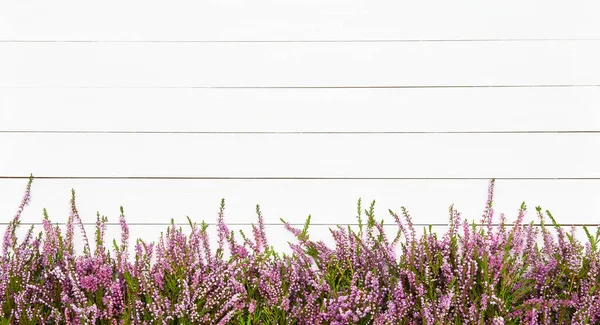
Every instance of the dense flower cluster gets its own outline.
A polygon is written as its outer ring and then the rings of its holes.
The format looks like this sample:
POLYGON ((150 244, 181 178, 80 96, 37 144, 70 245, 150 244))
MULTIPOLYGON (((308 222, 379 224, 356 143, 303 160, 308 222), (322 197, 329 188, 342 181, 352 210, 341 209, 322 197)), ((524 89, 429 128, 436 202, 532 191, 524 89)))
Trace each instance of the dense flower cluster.
POLYGON ((330 230, 336 245, 329 248, 324 242, 311 240, 308 233, 310 216, 303 229, 296 229, 284 221, 286 229, 298 239, 290 245, 292 255, 278 254, 267 242, 262 215, 257 205, 258 222, 251 237, 236 238, 224 221, 224 201, 218 215, 218 248, 211 249, 205 223, 198 225, 190 221, 191 231, 187 236, 180 228, 173 226, 154 244, 138 240, 130 247, 128 228, 121 209, 121 241, 105 244, 106 218, 98 217, 94 248, 89 245, 72 194, 71 211, 64 235, 58 225, 52 225, 46 213, 43 222, 43 232, 35 237, 32 227, 20 243, 15 234, 21 212, 30 199, 31 179, 21 204, 4 236, 0 268, 0 324, 362 324, 600 324, 600 229, 593 235, 586 230, 589 241, 584 244, 556 224, 550 213, 536 209, 541 227, 525 222, 526 206, 522 205, 513 226, 506 226, 504 214, 500 216, 501 226, 493 226, 494 210, 492 206, 494 180, 490 183, 488 200, 480 223, 467 223, 452 206, 449 211, 449 229, 443 236, 429 230, 418 236, 404 207, 399 215, 390 210, 398 226, 396 237, 389 239, 383 229, 383 222, 377 222, 374 215, 374 201, 364 212, 358 202, 359 229, 339 227, 330 230), (83 254, 75 254, 73 239, 75 231, 81 231, 84 238, 83 254), (544 222, 546 215, 553 222, 549 227, 544 222))

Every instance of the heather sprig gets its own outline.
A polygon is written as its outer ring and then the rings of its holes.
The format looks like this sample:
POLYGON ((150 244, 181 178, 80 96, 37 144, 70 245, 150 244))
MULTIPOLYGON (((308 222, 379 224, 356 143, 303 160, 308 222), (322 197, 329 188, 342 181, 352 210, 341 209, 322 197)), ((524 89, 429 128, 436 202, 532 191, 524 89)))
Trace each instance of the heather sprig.
POLYGON ((383 220, 377 221, 374 201, 364 210, 359 199, 357 208, 358 230, 341 226, 330 228, 333 246, 309 236, 310 214, 301 230, 282 219, 283 225, 296 239, 288 244, 292 254, 279 254, 269 243, 260 206, 256 206, 258 225, 253 225, 251 238, 240 230, 241 242, 225 223, 225 200, 221 201, 217 219, 216 250, 212 248, 207 224, 188 221, 190 229, 187 233, 173 221, 154 243, 139 239, 130 241, 124 210, 120 208, 120 241, 108 246, 105 241, 108 218, 97 213, 93 249, 89 242, 75 203, 75 191, 71 196, 69 216, 64 234, 59 226, 51 223, 48 212, 43 210, 42 231, 36 236, 32 227, 19 242, 16 233, 22 211, 30 200, 32 176, 17 211, 5 230, 0 268, 0 324, 39 324, 56 323, 79 324, 432 324, 596 324, 600 322, 600 227, 595 231, 583 227, 588 242, 578 242, 573 228, 567 232, 549 211, 535 208, 540 227, 525 221, 527 207, 524 202, 518 210, 515 222, 509 227, 503 213, 498 228, 494 223, 496 213, 493 204, 495 181, 490 181, 485 208, 478 223, 467 221, 452 205, 449 210, 449 229, 443 234, 427 226, 419 236, 407 208, 401 207, 400 215, 388 210, 397 226, 393 240, 385 233, 383 220), (77 254, 75 248, 75 227, 79 228, 83 241, 83 254, 77 254))

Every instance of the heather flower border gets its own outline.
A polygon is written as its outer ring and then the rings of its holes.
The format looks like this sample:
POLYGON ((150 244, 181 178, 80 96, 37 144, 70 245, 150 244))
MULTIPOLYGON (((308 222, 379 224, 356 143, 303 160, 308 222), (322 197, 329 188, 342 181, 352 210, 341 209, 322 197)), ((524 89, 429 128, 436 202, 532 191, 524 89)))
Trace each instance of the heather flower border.
POLYGON ((44 324, 48 323, 89 324, 589 324, 600 322, 600 226, 594 236, 584 227, 589 242, 583 244, 557 224, 549 211, 545 211, 552 224, 548 227, 540 207, 535 208, 542 227, 523 223, 527 208, 522 204, 513 227, 508 230, 504 214, 500 215, 500 228, 492 228, 494 183, 491 179, 484 212, 479 224, 469 223, 451 206, 449 210, 450 229, 444 234, 436 234, 429 228, 419 237, 404 206, 400 216, 389 210, 399 229, 391 242, 374 215, 374 200, 368 209, 362 209, 360 199, 357 208, 358 230, 338 226, 330 230, 335 242, 335 248, 309 239, 310 215, 302 229, 296 229, 282 219, 287 230, 294 234, 298 242, 290 243, 292 255, 280 254, 267 242, 262 214, 257 204, 258 226, 252 226, 252 239, 240 231, 241 242, 224 222, 224 199, 221 204, 217 220, 218 245, 214 253, 210 246, 206 223, 197 224, 190 221, 191 233, 185 236, 181 228, 172 224, 156 243, 147 243, 138 239, 133 247, 129 246, 129 230, 121 207, 121 240, 110 245, 104 242, 107 218, 98 216, 93 250, 89 243, 75 204, 75 191, 71 198, 71 211, 64 236, 58 225, 52 225, 44 209, 43 231, 34 237, 33 225, 19 244, 15 234, 21 213, 30 199, 31 177, 20 205, 4 236, 0 269, 0 324, 44 324), (84 254, 75 254, 73 240, 76 226, 84 238, 84 254), (134 258, 127 258, 131 247, 134 258), (400 243, 401 254, 394 253, 400 243), (225 258, 226 245, 231 256, 225 258))

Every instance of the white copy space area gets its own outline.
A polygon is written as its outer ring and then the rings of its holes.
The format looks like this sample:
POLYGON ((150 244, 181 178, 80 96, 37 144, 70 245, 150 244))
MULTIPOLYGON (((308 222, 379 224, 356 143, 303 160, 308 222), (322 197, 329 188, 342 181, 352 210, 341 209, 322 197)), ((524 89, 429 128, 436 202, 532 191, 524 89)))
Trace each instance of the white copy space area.
MULTIPOLYGON (((396 1, 253 1, 148 1, 85 3, 74 1, 0 2, 0 224, 11 220, 30 172, 39 177, 34 183, 33 200, 22 221, 39 224, 45 206, 55 222, 66 222, 70 189, 76 188, 80 214, 92 232, 97 210, 116 223, 120 204, 124 206, 134 235, 155 241, 172 218, 182 224, 187 220, 214 222, 221 197, 226 199, 226 220, 243 230, 256 220, 255 205, 261 203, 272 244, 282 249, 290 238, 282 235, 279 217, 298 225, 311 213, 314 238, 328 238, 330 225, 356 223, 356 200, 362 196, 364 208, 375 198, 377 216, 392 225, 387 209, 398 211, 405 205, 418 224, 436 224, 436 229, 444 232, 448 208, 452 203, 471 220, 480 220, 489 178, 498 177, 496 209, 512 221, 522 200, 531 208, 527 220, 536 220, 533 210, 537 204, 551 211, 562 224, 598 224, 600 220, 600 65, 600 22, 596 15, 600 7, 595 1, 539 2, 505 1, 495 6, 477 1, 400 3, 396 1)), ((118 225, 109 227, 109 236, 118 237, 118 225)))

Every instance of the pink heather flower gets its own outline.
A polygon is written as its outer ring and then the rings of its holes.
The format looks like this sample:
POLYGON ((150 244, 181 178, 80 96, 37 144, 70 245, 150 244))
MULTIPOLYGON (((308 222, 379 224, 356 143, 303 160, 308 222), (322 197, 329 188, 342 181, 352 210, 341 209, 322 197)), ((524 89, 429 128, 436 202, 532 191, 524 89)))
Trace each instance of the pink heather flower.
POLYGON ((256 308, 256 303, 253 301, 248 304, 248 309, 249 313, 254 313, 256 308))
POLYGON ((31 197, 30 193, 33 179, 33 176, 31 176, 28 183, 24 194, 20 204, 15 215, 5 231, 4 237, 3 244, 2 256, 6 256, 9 247, 14 247, 15 242, 16 244, 15 230, 20 220, 19 220, 22 212, 25 206, 29 204, 31 197))
MULTIPOLYGON (((418 237, 407 210, 402 207, 402 218, 391 212, 402 235, 390 242, 381 224, 374 222, 369 211, 370 223, 365 233, 342 227, 330 230, 335 244, 331 248, 322 241, 312 240, 286 222, 284 227, 296 236, 296 242, 290 243, 291 255, 280 256, 268 248, 262 215, 257 206, 258 226, 253 227, 254 242, 247 238, 238 244, 223 220, 223 200, 218 217, 218 247, 216 255, 211 251, 205 226, 193 225, 189 236, 174 225, 155 244, 137 240, 133 248, 134 259, 129 259, 129 232, 122 209, 119 219, 121 227, 121 242, 112 253, 104 243, 105 219, 97 218, 96 252, 92 255, 87 245, 83 255, 77 255, 73 249, 73 229, 76 221, 86 238, 72 196, 72 208, 64 237, 59 226, 52 226, 44 210, 43 233, 38 236, 31 229, 18 244, 15 232, 21 211, 29 200, 29 186, 18 210, 4 237, 4 253, 0 267, 0 317, 14 323, 121 324, 128 322, 135 324, 235 324, 247 321, 248 313, 259 317, 256 323, 341 324, 394 324, 401 320, 408 324, 513 324, 591 324, 600 323, 600 250, 595 238, 584 244, 574 239, 575 232, 547 226, 543 229, 524 223, 526 208, 522 205, 513 229, 491 228, 495 212, 492 207, 494 184, 492 180, 488 189, 488 198, 480 227, 474 227, 450 206, 449 231, 442 235, 426 233, 418 237), (230 258, 223 256, 225 240, 229 243, 230 258), (395 244, 401 244, 401 253, 396 257, 395 244)), ((538 208, 538 216, 543 223, 545 217, 538 208)), ((500 219, 503 224, 507 217, 500 213, 500 219)))

